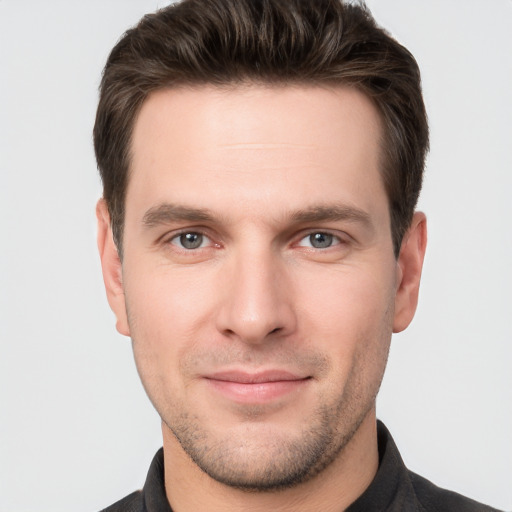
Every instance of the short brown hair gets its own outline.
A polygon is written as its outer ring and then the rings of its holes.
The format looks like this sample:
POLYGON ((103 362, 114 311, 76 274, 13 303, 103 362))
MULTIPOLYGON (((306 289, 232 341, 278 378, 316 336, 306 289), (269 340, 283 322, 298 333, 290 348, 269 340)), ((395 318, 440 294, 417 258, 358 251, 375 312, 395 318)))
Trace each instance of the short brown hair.
POLYGON ((104 68, 94 131, 94 145, 116 244, 121 255, 126 191, 129 176, 131 135, 136 116, 146 98, 155 90, 186 85, 234 85, 245 82, 270 84, 341 85, 354 87, 372 99, 380 113, 383 124, 383 151, 382 174, 389 202, 394 250, 398 256, 403 236, 410 224, 420 191, 426 154, 428 150, 428 124, 422 97, 419 68, 412 54, 377 25, 363 3, 347 3, 342 0, 184 0, 142 18, 138 25, 127 31, 113 49, 104 68))

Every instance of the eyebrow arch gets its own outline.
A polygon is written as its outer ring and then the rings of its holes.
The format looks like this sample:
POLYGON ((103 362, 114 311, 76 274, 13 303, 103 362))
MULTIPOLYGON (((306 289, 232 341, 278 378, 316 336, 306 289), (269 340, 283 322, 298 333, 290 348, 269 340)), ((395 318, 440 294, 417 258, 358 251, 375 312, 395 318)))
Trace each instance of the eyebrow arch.
MULTIPOLYGON (((331 221, 347 221, 360 223, 368 227, 373 227, 369 214, 363 210, 355 207, 344 205, 319 205, 309 208, 295 211, 291 215, 291 220, 296 223, 311 223, 331 221)), ((180 221, 195 222, 214 222, 215 216, 207 209, 190 207, 168 203, 163 203, 147 210, 143 217, 142 222, 146 227, 151 228, 156 226, 180 221)))
POLYGON ((142 221, 145 226, 149 228, 154 227, 158 225, 167 224, 178 221, 201 222, 209 222, 213 220, 213 215, 206 209, 193 208, 167 203, 163 203, 147 210, 143 217, 142 221))
POLYGON ((292 218, 295 222, 302 223, 309 223, 331 221, 340 221, 344 220, 361 223, 368 227, 372 225, 369 214, 363 210, 355 207, 343 205, 322 205, 298 211, 293 214, 292 218))

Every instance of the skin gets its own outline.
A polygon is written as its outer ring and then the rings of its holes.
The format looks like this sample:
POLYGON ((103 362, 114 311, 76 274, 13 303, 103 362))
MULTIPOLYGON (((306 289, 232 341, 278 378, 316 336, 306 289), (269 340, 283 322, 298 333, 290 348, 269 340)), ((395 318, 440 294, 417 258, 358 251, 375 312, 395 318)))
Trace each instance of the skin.
POLYGON ((425 215, 416 212, 397 260, 393 254, 388 203, 380 173, 381 119, 371 102, 363 94, 347 88, 281 87, 244 86, 228 89, 201 87, 155 92, 145 101, 133 130, 131 175, 127 193, 122 264, 117 253, 104 200, 98 202, 98 241, 108 299, 116 315, 118 332, 131 337, 137 368, 147 393, 162 418, 166 490, 171 506, 176 512, 230 510, 343 510, 368 487, 378 467, 375 400, 385 368, 392 333, 405 329, 414 316, 426 240, 425 215))

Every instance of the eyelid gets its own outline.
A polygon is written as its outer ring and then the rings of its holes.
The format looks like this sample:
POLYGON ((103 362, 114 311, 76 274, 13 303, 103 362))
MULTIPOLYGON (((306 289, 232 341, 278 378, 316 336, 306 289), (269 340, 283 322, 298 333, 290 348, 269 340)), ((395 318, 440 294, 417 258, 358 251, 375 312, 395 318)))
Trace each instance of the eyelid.
MULTIPOLYGON (((331 248, 346 244, 353 240, 351 236, 345 232, 340 232, 339 230, 326 228, 308 228, 300 231, 294 238, 291 246, 296 246, 317 251, 326 251, 331 248), (333 245, 322 249, 304 245, 299 245, 303 240, 316 233, 328 234, 334 238, 335 242, 333 245)), ((206 238, 209 242, 206 246, 195 249, 195 251, 212 247, 220 248, 223 244, 216 240, 217 237, 212 236, 210 229, 203 227, 195 227, 194 226, 174 230, 161 236, 157 242, 167 245, 171 244, 174 240, 178 239, 181 235, 189 233, 196 233, 206 238)), ((189 252, 194 251, 190 249, 181 248, 183 250, 189 252)), ((180 249, 179 245, 172 243, 173 246, 180 249)))
POLYGON ((324 229, 309 229, 301 232, 296 238, 295 246, 324 251, 337 246, 344 244, 348 242, 349 235, 340 232, 336 230, 324 229), (315 234, 323 234, 327 235, 332 236, 336 243, 326 248, 322 248, 322 249, 299 244, 304 240, 315 234))
POLYGON ((177 246, 181 249, 186 249, 184 250, 190 251, 202 249, 208 246, 211 241, 208 236, 201 233, 195 232, 186 232, 175 236, 170 239, 170 243, 177 246), (196 235, 201 238, 201 242, 198 247, 190 248, 184 247, 182 243, 181 239, 183 235, 187 235, 192 234, 196 235))
POLYGON ((198 227, 187 228, 183 228, 167 233, 163 236, 161 238, 162 243, 166 245, 172 245, 177 248, 185 251, 190 252, 195 250, 204 249, 209 247, 220 246, 220 244, 215 242, 213 238, 209 233, 207 229, 198 227), (191 233, 200 235, 209 241, 209 242, 206 246, 202 246, 196 249, 186 249, 175 243, 172 242, 176 240, 181 236, 185 234, 193 234, 191 233))

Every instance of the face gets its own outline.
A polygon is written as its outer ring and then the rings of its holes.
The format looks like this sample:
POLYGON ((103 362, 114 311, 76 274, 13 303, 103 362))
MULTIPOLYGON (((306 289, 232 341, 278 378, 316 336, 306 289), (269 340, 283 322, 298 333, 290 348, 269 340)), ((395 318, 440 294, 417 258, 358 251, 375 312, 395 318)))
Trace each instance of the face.
POLYGON ((312 477, 336 459, 372 412, 384 369, 393 328, 398 329, 413 316, 414 305, 400 301, 404 269, 393 253, 388 204, 380 173, 380 127, 378 114, 369 100, 355 90, 339 89, 246 86, 228 90, 207 87, 156 92, 145 102, 135 124, 132 145, 133 158, 127 195, 122 268, 107 234, 103 262, 109 300, 118 318, 118 330, 132 338, 136 364, 146 390, 164 423, 164 440, 187 453, 202 470, 220 482, 244 488, 267 489, 293 485, 312 477))

